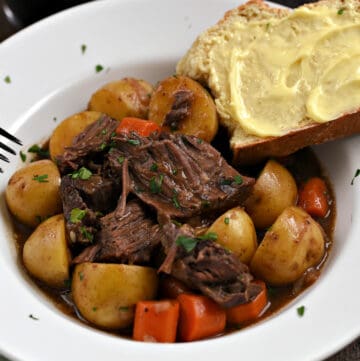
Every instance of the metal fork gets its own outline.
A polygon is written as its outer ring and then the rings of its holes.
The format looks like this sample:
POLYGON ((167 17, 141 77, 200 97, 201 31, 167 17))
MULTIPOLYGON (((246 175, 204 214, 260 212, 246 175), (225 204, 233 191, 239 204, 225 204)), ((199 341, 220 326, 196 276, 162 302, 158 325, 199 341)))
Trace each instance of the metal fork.
MULTIPOLYGON (((2 128, 0 128, 0 136, 3 136, 13 142, 19 145, 22 145, 22 142, 17 138, 2 128)), ((15 152, 12 148, 1 142, 0 143, 0 148, 14 155, 16 155, 16 150, 15 152)), ((6 162, 10 162, 9 158, 4 155, 0 153, 0 160, 2 160, 6 162)), ((3 173, 3 171, 0 167, 0 173, 3 173)))

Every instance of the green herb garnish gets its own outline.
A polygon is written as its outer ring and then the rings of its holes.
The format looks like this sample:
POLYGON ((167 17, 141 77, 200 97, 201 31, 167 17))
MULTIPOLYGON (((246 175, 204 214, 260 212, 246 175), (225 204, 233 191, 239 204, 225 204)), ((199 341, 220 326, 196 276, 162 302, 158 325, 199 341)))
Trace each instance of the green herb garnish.
POLYGON ((198 137, 197 142, 198 144, 202 144, 203 143, 203 139, 199 138, 198 137))
POLYGON ((95 66, 95 70, 97 74, 98 73, 101 72, 104 68, 102 65, 98 64, 95 66))
POLYGON ((80 169, 71 174, 72 179, 76 179, 87 180, 92 176, 92 172, 88 169, 85 167, 81 167, 80 169))
POLYGON ((223 179, 220 181, 220 185, 231 185, 232 181, 233 180, 227 179, 223 179))
POLYGON ((23 163, 24 162, 25 162, 27 158, 26 154, 24 152, 20 151, 19 155, 20 153, 20 157, 23 163))
POLYGON ((172 170, 172 174, 175 175, 178 173, 178 169, 176 168, 175 168, 172 170))
POLYGON ((124 156, 119 156, 117 159, 118 163, 121 164, 124 162, 125 158, 124 156))
POLYGON ((151 179, 149 184, 151 193, 155 194, 161 192, 161 188, 164 176, 162 175, 164 174, 161 174, 157 177, 155 176, 151 178, 151 179))
POLYGON ((158 165, 155 163, 153 163, 150 168, 151 171, 156 172, 158 169, 158 165))
POLYGON ((6 76, 4 79, 4 82, 8 84, 12 83, 11 82, 11 80, 10 76, 6 76))
POLYGON ((225 217, 224 220, 224 222, 227 226, 230 222, 230 218, 229 217, 225 217))
POLYGON ((85 226, 82 226, 80 229, 81 232, 84 237, 91 242, 93 242, 94 237, 92 233, 87 230, 85 226))
POLYGON ((43 174, 41 175, 34 175, 32 179, 33 180, 35 180, 39 182, 40 183, 45 183, 49 182, 48 178, 48 174, 43 174))
POLYGON ((198 239, 203 240, 212 240, 214 241, 218 239, 218 237, 217 233, 213 232, 208 232, 210 233, 207 233, 203 235, 197 237, 198 239))
POLYGON ((177 194, 175 194, 172 199, 172 201, 175 207, 179 209, 180 209, 180 205, 177 194))
POLYGON ((243 183, 243 180, 241 176, 240 175, 236 175, 235 174, 234 179, 235 184, 240 185, 243 183))
POLYGON ((82 271, 78 272, 78 275, 81 282, 84 278, 84 275, 82 271))
POLYGON ((29 154, 30 153, 32 153, 36 154, 41 157, 49 157, 49 151, 47 150, 42 149, 39 145, 35 144, 28 149, 29 154))
POLYGON ((346 8, 343 7, 339 9, 337 13, 338 15, 342 15, 344 12, 346 8))
POLYGON ((355 172, 353 179, 352 177, 351 185, 355 184, 354 183, 355 178, 359 176, 360 174, 360 169, 357 169, 355 172))
POLYGON ((93 307, 92 310, 94 312, 98 311, 97 310, 97 307, 93 307))
POLYGON ((132 145, 138 145, 140 144, 140 140, 134 139, 128 139, 127 142, 132 145))
POLYGON ((297 308, 297 314, 301 317, 304 315, 305 311, 305 306, 301 306, 297 308))
POLYGON ((192 237, 184 236, 178 236, 175 242, 177 244, 175 245, 181 246, 188 252, 190 252, 195 248, 198 241, 198 239, 192 237))
POLYGON ((81 53, 84 54, 86 52, 87 46, 86 44, 82 44, 81 47, 81 53))
POLYGON ((86 211, 78 208, 75 208, 71 210, 70 215, 70 222, 75 223, 77 223, 81 221, 85 216, 86 215, 86 211))

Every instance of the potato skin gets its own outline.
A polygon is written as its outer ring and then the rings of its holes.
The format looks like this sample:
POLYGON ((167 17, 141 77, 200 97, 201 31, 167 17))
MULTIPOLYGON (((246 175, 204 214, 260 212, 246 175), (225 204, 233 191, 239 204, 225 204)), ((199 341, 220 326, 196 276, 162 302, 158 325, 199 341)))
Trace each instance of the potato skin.
POLYGON ((172 130, 177 133, 181 133, 198 137, 206 141, 211 142, 218 130, 218 119, 215 104, 209 93, 197 82, 188 77, 180 76, 171 76, 160 82, 151 98, 149 112, 149 119, 164 127, 165 129, 172 130), (177 130, 173 130, 165 121, 167 115, 171 110, 176 100, 176 94, 182 91, 188 92, 190 99, 190 104, 186 116, 179 121, 177 130))
POLYGON ((155 298, 157 292, 158 280, 156 270, 152 268, 132 265, 118 264, 110 264, 90 263, 86 262, 76 266, 73 273, 72 284, 72 294, 76 306, 84 318, 90 322, 100 327, 107 329, 115 329, 124 328, 130 326, 133 321, 135 303, 141 300, 147 300, 155 298))
POLYGON ((210 227, 207 232, 215 232, 217 235, 217 242, 225 248, 233 252, 244 263, 249 264, 257 248, 257 238, 255 228, 251 219, 247 213, 241 207, 236 207, 226 212, 216 219, 214 223, 210 227))
POLYGON ((69 146, 72 144, 74 137, 84 131, 86 127, 100 118, 102 114, 101 112, 89 111, 85 111, 73 115, 63 120, 56 128, 52 134, 49 141, 49 149, 51 158, 55 160, 56 156, 63 154, 64 148, 69 146))
POLYGON ((69 271, 71 255, 67 245, 64 218, 61 214, 52 217, 43 222, 39 225, 25 242, 23 250, 23 261, 26 268, 30 274, 52 287, 64 287, 66 282, 69 278, 69 271))
POLYGON ((297 197, 297 188, 295 180, 288 170, 277 162, 273 160, 269 160, 260 174, 249 197, 245 203, 245 208, 252 219, 256 228, 263 229, 271 226, 272 224, 285 208, 292 205, 295 205, 297 197))
POLYGON ((6 201, 10 211, 20 222, 30 227, 35 227, 39 224, 41 220, 62 212, 62 205, 60 197, 60 174, 56 165, 51 160, 41 160, 29 164, 15 172, 9 180, 5 193, 6 201), (41 183, 33 177, 47 175, 41 183))
POLYGON ((148 115, 150 99, 153 91, 153 86, 144 80, 132 78, 124 78, 118 81, 108 83, 94 93, 89 102, 88 109, 90 110, 102 112, 117 120, 121 121, 125 117, 136 117, 144 119, 147 119, 148 115))
POLYGON ((257 249, 250 265, 251 272, 257 277, 272 285, 286 285, 292 283, 302 276, 307 269, 316 265, 320 262, 324 255, 325 249, 325 242, 321 226, 311 218, 312 217, 299 207, 292 206, 285 209, 277 219, 271 228, 266 233, 263 240, 257 249))

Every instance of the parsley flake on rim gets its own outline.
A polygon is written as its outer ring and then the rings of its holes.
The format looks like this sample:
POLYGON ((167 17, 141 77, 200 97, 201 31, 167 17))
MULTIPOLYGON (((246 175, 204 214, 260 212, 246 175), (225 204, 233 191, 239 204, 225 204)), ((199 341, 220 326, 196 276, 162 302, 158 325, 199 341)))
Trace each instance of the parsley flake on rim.
POLYGON ((35 144, 28 149, 29 154, 30 153, 32 153, 36 154, 40 157, 48 158, 49 156, 49 151, 47 150, 42 149, 39 145, 35 144))
POLYGON ((27 158, 26 154, 23 152, 21 150, 19 154, 22 161, 23 162, 25 162, 27 158))
POLYGON ((11 79, 9 75, 5 77, 4 80, 5 83, 10 84, 11 83, 11 79))
POLYGON ((104 68, 101 64, 97 64, 95 67, 95 69, 96 73, 97 73, 101 72, 104 68))
POLYGON ((300 316, 298 317, 302 317, 304 315, 305 311, 305 306, 301 305, 303 306, 298 307, 297 310, 297 314, 300 316))
POLYGON ((40 183, 45 183, 49 182, 48 178, 48 174, 44 174, 40 175, 34 175, 32 179, 33 180, 38 181, 40 183))
POLYGON ((85 54, 87 47, 87 45, 86 44, 82 44, 81 47, 81 53, 84 54, 85 54))
POLYGON ((355 178, 357 178, 360 174, 360 169, 357 169, 355 172, 355 173, 352 179, 351 184, 352 186, 354 184, 355 178))
POLYGON ((86 211, 78 208, 75 208, 71 210, 70 215, 70 222, 73 223, 77 223, 81 221, 85 216, 86 215, 86 211))

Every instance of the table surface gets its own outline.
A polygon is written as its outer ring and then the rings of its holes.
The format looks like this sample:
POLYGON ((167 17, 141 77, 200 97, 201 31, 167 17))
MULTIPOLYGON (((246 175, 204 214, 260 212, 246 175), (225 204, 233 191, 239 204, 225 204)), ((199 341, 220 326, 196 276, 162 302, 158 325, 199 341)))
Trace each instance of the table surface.
MULTIPOLYGON (((360 361, 360 337, 345 348, 325 361, 360 361)), ((4 0, 0 0, 0 42, 8 37, 17 31, 21 29, 21 26, 19 25, 10 24, 7 19, 5 15, 3 10, 4 0)), ((280 1, 272 0, 275 2, 281 3, 288 6, 292 7, 297 6, 305 1, 289 0, 278 0, 280 1)), ((0 355, 0 361, 9 361, 6 359, 0 355)), ((336 327, 335 323, 333 327, 336 327)))

